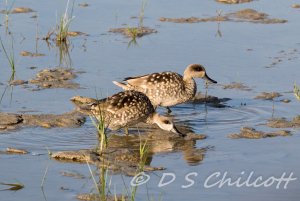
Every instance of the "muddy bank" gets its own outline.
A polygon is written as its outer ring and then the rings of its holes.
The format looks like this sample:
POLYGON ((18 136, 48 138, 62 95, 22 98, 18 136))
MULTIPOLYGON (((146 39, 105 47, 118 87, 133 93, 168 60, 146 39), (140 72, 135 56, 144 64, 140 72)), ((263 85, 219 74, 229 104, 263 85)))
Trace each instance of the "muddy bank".
POLYGON ((157 33, 158 32, 154 29, 146 27, 131 27, 127 28, 112 28, 108 31, 114 33, 119 33, 125 36, 125 37, 134 38, 139 38, 153 33, 157 33))
POLYGON ((282 118, 272 119, 268 121, 267 126, 274 128, 300 128, 300 116, 296 116, 298 117, 295 117, 290 121, 285 118, 282 118))
POLYGON ((255 23, 270 24, 285 23, 288 21, 284 19, 270 18, 269 18, 268 14, 256 11, 257 10, 251 9, 244 9, 239 11, 222 15, 215 16, 206 18, 199 18, 195 17, 185 18, 169 18, 161 17, 159 20, 162 22, 186 23, 190 23, 209 22, 220 22, 224 21, 239 22, 248 22, 255 23))
POLYGON ((291 135, 290 131, 284 130, 280 130, 272 132, 268 132, 258 131, 256 129, 249 127, 243 127, 242 129, 241 127, 240 133, 236 134, 232 134, 228 135, 229 138, 236 139, 242 138, 253 139, 257 139, 271 137, 285 136, 289 136, 291 135))
POLYGON ((72 128, 81 126, 85 121, 85 116, 80 113, 76 111, 66 113, 57 115, 53 114, 22 114, 4 113, 0 112, 0 132, 12 131, 13 130, 19 129, 25 127, 38 127, 36 126, 47 128, 59 127, 63 127, 72 128))

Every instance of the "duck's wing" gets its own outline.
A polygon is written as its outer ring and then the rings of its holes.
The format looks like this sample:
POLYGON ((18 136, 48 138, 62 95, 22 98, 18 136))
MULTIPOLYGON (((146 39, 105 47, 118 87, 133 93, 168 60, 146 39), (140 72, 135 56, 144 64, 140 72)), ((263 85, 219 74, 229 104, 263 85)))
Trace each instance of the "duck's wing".
POLYGON ((182 76, 176 73, 167 71, 169 72, 154 73, 140 76, 134 77, 128 77, 123 80, 129 82, 127 83, 133 86, 142 88, 147 89, 156 88, 157 85, 161 84, 165 84, 169 82, 171 82, 176 79, 177 81, 178 79, 182 80, 182 76))
POLYGON ((122 111, 126 111, 131 109, 135 107, 139 108, 144 104, 151 104, 150 100, 143 94, 139 92, 135 91, 124 91, 116 94, 110 97, 99 100, 93 104, 95 109, 98 107, 98 110, 102 109, 104 111, 109 112, 113 114, 117 113, 121 113, 122 111))

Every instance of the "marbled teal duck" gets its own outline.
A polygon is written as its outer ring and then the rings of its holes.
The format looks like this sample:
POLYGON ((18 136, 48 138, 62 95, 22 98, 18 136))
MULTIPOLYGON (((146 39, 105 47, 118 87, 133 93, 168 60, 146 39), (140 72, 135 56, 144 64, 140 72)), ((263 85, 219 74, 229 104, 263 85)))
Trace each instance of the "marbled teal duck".
POLYGON ((126 134, 128 134, 127 128, 136 124, 140 122, 144 122, 148 124, 157 124, 161 129, 175 133, 183 137, 185 135, 180 132, 175 126, 171 118, 160 115, 156 113, 154 108, 149 99, 146 95, 137 91, 130 90, 126 91, 123 91, 104 99, 99 100, 92 104, 91 109, 92 112, 95 116, 101 114, 103 115, 106 125, 109 129, 113 130, 117 130, 121 128, 126 128, 126 134))
POLYGON ((170 113, 171 111, 168 106, 172 106, 189 101, 194 97, 197 91, 197 86, 195 80, 192 78, 202 78, 208 81, 213 83, 217 83, 216 81, 210 78, 207 74, 205 69, 202 65, 198 64, 189 64, 186 69, 183 76, 177 73, 168 71, 166 72, 157 73, 149 74, 141 76, 133 77, 128 77, 122 80, 126 82, 119 82, 113 81, 114 84, 126 90, 134 90, 139 91, 147 95, 155 108, 158 106, 162 106, 167 108, 170 113))

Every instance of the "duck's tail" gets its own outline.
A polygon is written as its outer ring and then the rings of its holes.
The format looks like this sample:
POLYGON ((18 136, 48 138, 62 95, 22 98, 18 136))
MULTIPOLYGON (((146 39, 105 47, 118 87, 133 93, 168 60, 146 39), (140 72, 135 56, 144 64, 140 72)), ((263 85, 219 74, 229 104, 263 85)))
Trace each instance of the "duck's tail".
POLYGON ((124 90, 130 90, 133 89, 129 86, 127 84, 115 81, 113 81, 114 84, 120 87, 124 90))

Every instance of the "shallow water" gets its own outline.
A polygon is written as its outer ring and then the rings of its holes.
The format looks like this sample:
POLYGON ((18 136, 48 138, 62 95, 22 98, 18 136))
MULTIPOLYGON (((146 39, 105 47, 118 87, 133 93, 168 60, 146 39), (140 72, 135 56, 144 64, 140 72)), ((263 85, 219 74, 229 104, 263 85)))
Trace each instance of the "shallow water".
MULTIPOLYGON (((71 30, 84 32, 90 35, 71 38, 71 45, 69 51, 72 66, 75 70, 86 71, 74 80, 83 88, 77 90, 63 89, 48 89, 37 91, 31 91, 20 86, 7 86, 11 72, 2 50, 0 54, 1 65, 0 92, 4 94, 0 108, 1 112, 61 113, 71 111, 74 107, 69 100, 74 94, 93 97, 110 95, 120 90, 111 81, 120 80, 125 77, 159 71, 169 70, 182 73, 186 65, 192 63, 200 63, 205 66, 210 77, 218 81, 218 85, 210 85, 207 90, 208 95, 233 99, 223 104, 229 107, 216 108, 199 104, 183 104, 172 108, 175 120, 192 128, 194 132, 206 134, 209 138, 196 142, 196 148, 212 147, 205 152, 204 159, 197 165, 189 165, 181 151, 160 153, 153 156, 151 166, 166 166, 166 171, 150 173, 151 179, 148 184, 138 188, 137 200, 147 200, 147 193, 156 200, 199 200, 277 200, 299 200, 299 182, 300 172, 299 151, 300 133, 299 128, 288 129, 294 134, 289 137, 268 138, 255 140, 247 139, 231 139, 226 136, 232 133, 238 133, 241 127, 250 126, 263 131, 275 130, 264 125, 268 119, 275 117, 285 117, 290 119, 300 114, 299 103, 292 92, 294 81, 300 85, 299 56, 300 47, 298 22, 300 11, 290 7, 293 2, 276 0, 271 2, 263 0, 237 5, 229 5, 219 4, 212 0, 164 1, 157 2, 149 1, 145 11, 144 25, 155 29, 159 32, 137 39, 138 45, 128 47, 128 39, 120 35, 107 32, 111 28, 119 28, 124 24, 137 25, 139 19, 130 19, 140 13, 141 1, 108 0, 96 1, 86 0, 91 5, 83 9, 75 4, 74 13, 75 17, 71 24, 71 30), (222 22, 219 27, 223 37, 217 36, 218 24, 214 22, 187 24, 178 24, 158 21, 159 17, 200 17, 215 16, 218 9, 224 13, 236 11, 244 8, 252 8, 269 14, 271 18, 288 19, 288 24, 263 24, 222 22), (252 170, 256 176, 262 175, 265 179, 271 176, 281 177, 283 172, 292 173, 299 179, 290 183, 287 189, 276 189, 276 186, 255 188, 217 187, 206 189, 203 185, 206 178, 216 171, 226 172, 234 178, 241 176, 241 172, 245 171, 246 178, 252 170), (159 176, 168 171, 176 174, 176 181, 162 188, 158 188, 159 176), (273 102, 254 99, 254 97, 264 91, 270 92, 275 91, 283 94, 273 102), (223 89, 222 84, 241 82, 250 87, 252 91, 244 91, 233 89, 223 89), (181 186, 189 183, 183 178, 189 172, 197 172, 196 184, 184 190, 181 186), (267 68, 276 56, 281 56, 282 61, 271 68, 267 68), (281 103, 279 99, 290 99, 291 103, 281 103), (283 50, 290 54, 279 53, 283 50)), ((89 192, 94 188, 87 165, 79 164, 61 163, 48 158, 48 151, 75 150, 87 148, 94 148, 97 144, 96 130, 88 118, 82 127, 73 129, 59 128, 50 129, 38 128, 27 128, 7 133, 0 133, 0 151, 10 146, 30 150, 30 155, 0 155, 0 182, 22 182, 26 187, 18 192, 0 191, 0 200, 10 201, 23 200, 44 200, 40 186, 45 170, 49 166, 44 186, 46 200, 76 200, 75 196, 79 193, 89 192), (86 179, 77 179, 61 176, 60 171, 77 171, 85 175, 86 179)), ((51 48, 42 40, 35 41, 37 31, 40 39, 54 27, 58 17, 65 9, 65 3, 58 1, 15 0, 15 7, 30 7, 38 13, 16 14, 9 16, 9 30, 13 33, 16 62, 16 79, 30 80, 37 72, 47 67, 55 67, 60 65, 59 50, 53 43, 51 48), (39 53, 45 53, 46 57, 23 57, 18 54, 22 51, 36 52, 36 44, 39 53), (33 14, 38 14, 38 18, 30 18, 33 14), (30 66, 38 67, 31 71, 30 66)), ((124 185, 120 175, 113 175, 112 180, 112 189, 119 193, 124 192, 124 185)), ((5 32, 4 15, 1 14, 1 38, 7 48, 10 44, 10 37, 5 32)), ((198 90, 205 92, 203 81, 198 80, 198 90)), ((124 177, 125 182, 128 186, 132 177, 124 177)), ((0 1, 0 9, 5 8, 5 1, 0 1)), ((65 59, 63 66, 70 61, 65 59)))

